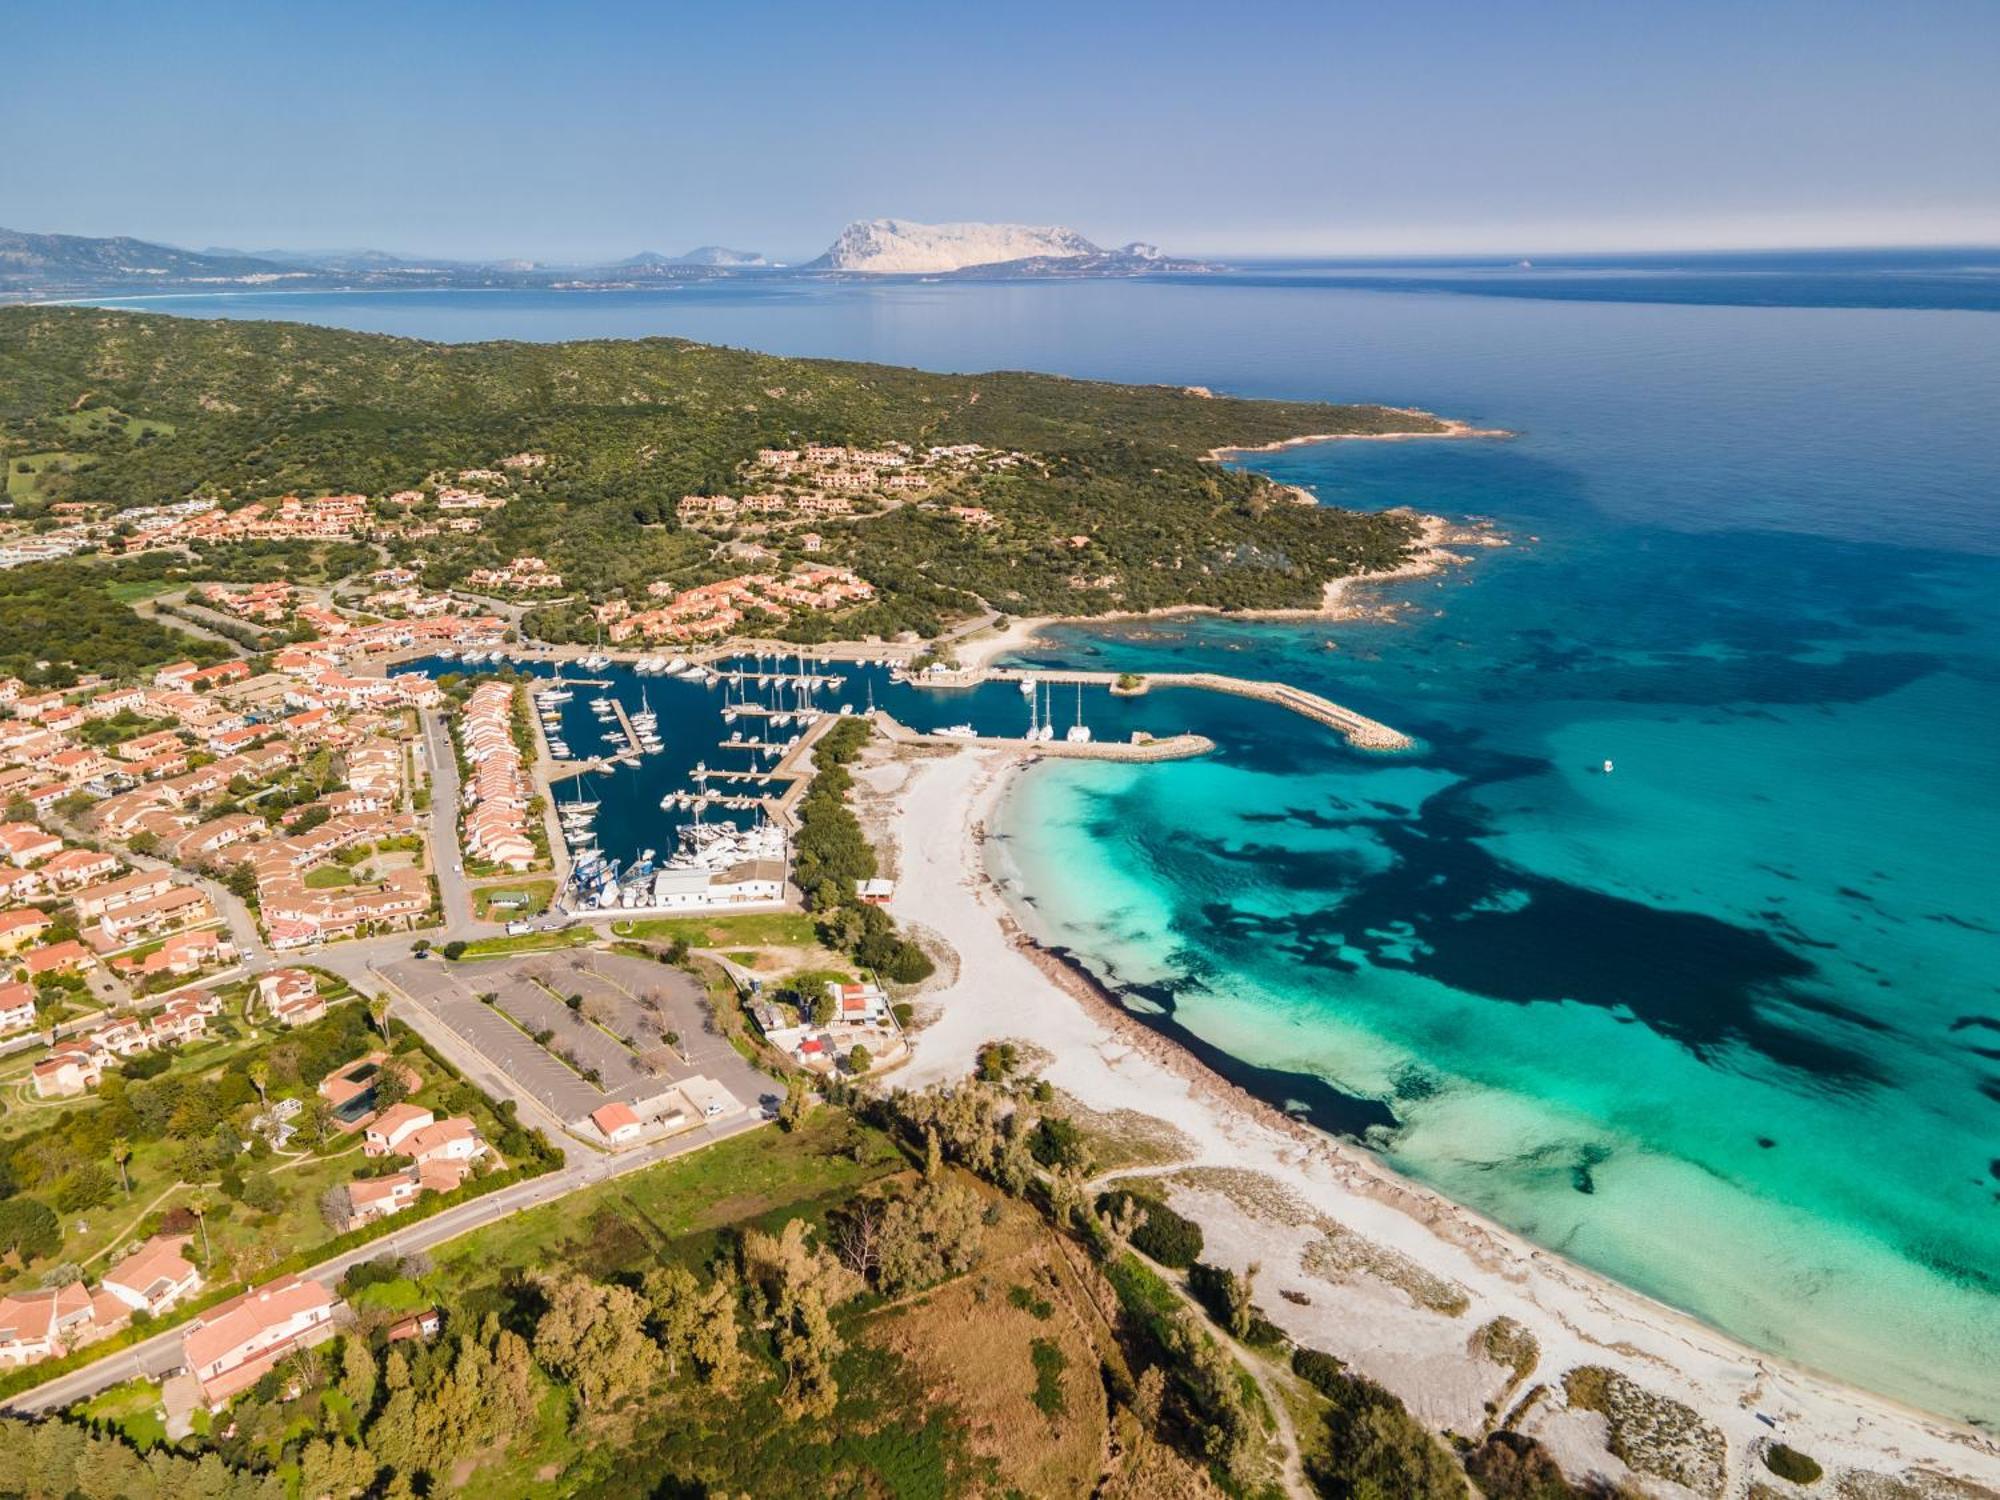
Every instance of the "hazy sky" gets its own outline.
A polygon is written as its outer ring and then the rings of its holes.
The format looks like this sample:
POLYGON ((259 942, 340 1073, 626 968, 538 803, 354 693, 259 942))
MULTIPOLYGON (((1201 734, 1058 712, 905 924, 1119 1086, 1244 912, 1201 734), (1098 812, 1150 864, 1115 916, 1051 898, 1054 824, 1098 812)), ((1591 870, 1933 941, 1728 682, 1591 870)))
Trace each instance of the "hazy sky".
POLYGON ((224 4, 38 5, 0 0, 0 221, 9 227, 254 248, 378 247, 420 254, 589 259, 717 242, 796 259, 817 253, 851 217, 1004 219, 1070 224, 1104 243, 1144 237, 1174 251, 1243 254, 2000 242, 2000 0, 1498 3, 1494 0, 1094 5, 1085 0, 827 4, 224 4))

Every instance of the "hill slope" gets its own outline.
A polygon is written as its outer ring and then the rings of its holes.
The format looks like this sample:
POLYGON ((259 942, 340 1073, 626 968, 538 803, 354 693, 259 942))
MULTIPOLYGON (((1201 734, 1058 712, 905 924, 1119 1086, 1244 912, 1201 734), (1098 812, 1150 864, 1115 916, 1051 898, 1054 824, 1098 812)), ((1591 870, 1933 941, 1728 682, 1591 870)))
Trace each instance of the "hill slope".
MULTIPOLYGON (((816 560, 847 564, 877 586, 878 602, 838 626, 852 633, 935 630, 984 603, 1014 612, 1085 614, 1183 604, 1255 609, 1316 605, 1328 579, 1401 561, 1411 533, 1407 519, 1305 505, 1264 479, 1205 462, 1209 449, 1316 433, 1438 430, 1436 420, 1378 407, 1233 400, 1168 388, 1090 383, 1030 374, 937 375, 882 365, 780 358, 671 340, 445 345, 290 324, 193 320, 79 308, 0 309, 0 462, 37 454, 37 492, 24 517, 61 498, 125 507, 208 494, 229 506, 286 493, 357 492, 376 497, 529 449, 547 460, 512 480, 513 501, 476 532, 389 542, 391 552, 442 583, 526 552, 550 559, 576 597, 568 612, 535 619, 543 635, 591 638, 590 604, 742 571, 715 538, 679 525, 682 496, 746 492, 745 468, 760 448, 820 441, 865 447, 975 444, 1009 458, 914 504, 890 496, 826 525, 816 560), (952 503, 989 512, 991 524, 970 527, 952 518, 952 503), (100 428, 78 420, 91 411, 117 415, 100 428)), ((788 531, 761 538, 782 557, 805 554, 788 531)))

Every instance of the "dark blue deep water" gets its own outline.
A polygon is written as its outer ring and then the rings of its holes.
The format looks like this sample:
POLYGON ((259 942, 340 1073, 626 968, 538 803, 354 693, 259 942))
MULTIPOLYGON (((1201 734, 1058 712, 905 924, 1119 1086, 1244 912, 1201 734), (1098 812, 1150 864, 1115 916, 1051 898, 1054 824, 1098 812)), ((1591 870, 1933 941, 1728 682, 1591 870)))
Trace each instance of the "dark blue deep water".
POLYGON ((723 285, 657 294, 171 299, 171 311, 281 316, 444 338, 673 334, 760 348, 963 369, 1007 367, 1425 407, 1517 433, 1510 441, 1337 445, 1259 457, 1258 465, 1332 503, 1490 517, 1513 543, 1443 577, 1393 587, 1396 621, 1303 626, 1204 620, 1061 632, 1037 659, 1100 667, 1194 666, 1295 680, 1423 737, 1416 755, 1368 758, 1288 714, 1194 694, 1176 723, 1219 740, 1214 758, 1162 766, 1048 764, 1014 792, 999 855, 1031 923, 1124 986, 1131 1005, 1243 1066, 1259 1088, 1369 1138, 1400 1167, 1539 1239, 1760 1345, 1955 1416, 2000 1420, 2000 479, 2000 320, 1990 316, 1992 274, 1974 264, 1781 263, 1638 268, 1481 288, 1457 273, 1365 278, 1353 268, 1273 268, 1195 283, 723 285))

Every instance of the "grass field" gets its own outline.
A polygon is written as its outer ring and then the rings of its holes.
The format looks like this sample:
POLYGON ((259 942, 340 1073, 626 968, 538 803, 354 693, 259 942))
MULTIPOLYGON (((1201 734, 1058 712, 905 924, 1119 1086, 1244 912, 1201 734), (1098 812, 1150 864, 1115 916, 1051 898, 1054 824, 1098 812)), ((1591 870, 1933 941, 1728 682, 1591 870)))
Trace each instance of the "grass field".
POLYGON ((785 946, 807 946, 817 944, 816 928, 811 918, 801 913, 775 912, 700 917, 642 919, 612 923, 612 929, 618 936, 652 941, 686 940, 691 946, 707 948, 780 945, 785 946))
POLYGON ((153 598, 183 586, 175 581, 164 579, 109 581, 105 586, 106 593, 116 602, 129 604, 153 598))
POLYGON ((594 940, 595 934, 588 926, 580 924, 564 929, 475 940, 467 944, 460 957, 466 960, 585 946, 594 940))
POLYGON ((348 886, 355 883, 355 876, 348 870, 338 865, 324 865, 310 871, 303 879, 303 885, 309 889, 328 889, 348 886))
POLYGON ((475 888, 472 893, 477 916, 483 919, 491 916, 495 919, 539 916, 547 911, 554 897, 555 883, 550 880, 505 883, 475 888), (522 905, 494 907, 494 902, 520 899, 522 905))
POLYGON ((17 501, 32 502, 42 498, 42 478, 44 474, 65 472, 74 467, 81 456, 59 451, 45 451, 34 453, 9 455, 6 460, 5 491, 8 498, 17 501))
POLYGON ((508 1268, 538 1266, 565 1259, 603 1276, 651 1261, 669 1246, 677 1257, 700 1259, 719 1228, 774 1215, 781 1219, 842 1200, 864 1185, 907 1165, 888 1137, 859 1125, 841 1110, 816 1110, 800 1130, 788 1133, 773 1128, 751 1131, 651 1169, 576 1193, 557 1203, 514 1216, 455 1241, 435 1252, 439 1269, 470 1281, 486 1280, 508 1268))
POLYGON ((137 1448, 143 1451, 166 1441, 165 1421, 160 1405, 160 1385, 150 1380, 134 1380, 111 1388, 72 1409, 74 1414, 86 1421, 108 1425, 121 1433, 137 1448))

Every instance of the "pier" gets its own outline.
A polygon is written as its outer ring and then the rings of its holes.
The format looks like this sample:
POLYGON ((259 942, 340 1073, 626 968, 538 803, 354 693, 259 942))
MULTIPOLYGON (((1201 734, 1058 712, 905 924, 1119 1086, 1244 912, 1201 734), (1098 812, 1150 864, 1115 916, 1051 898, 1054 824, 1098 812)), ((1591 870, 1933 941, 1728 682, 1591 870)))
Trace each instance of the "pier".
POLYGON ((823 674, 776 671, 769 672, 758 671, 712 669, 715 680, 743 684, 765 685, 770 684, 789 685, 804 684, 809 691, 817 692, 823 688, 837 690, 845 681, 844 676, 823 674))
POLYGON ((913 678, 912 686, 970 686, 986 680, 1009 681, 1033 680, 1039 683, 1101 685, 1125 696, 1139 696, 1154 687, 1189 687, 1266 701, 1336 730, 1355 748, 1377 751, 1401 751, 1415 748, 1414 738, 1326 698, 1280 682, 1237 678, 1215 673, 1150 672, 1137 674, 1139 686, 1125 690, 1117 685, 1125 674, 1117 672, 992 668, 981 671, 941 675, 932 683, 913 678))
POLYGON ((626 738, 629 754, 634 764, 643 753, 643 747, 638 734, 622 702, 615 697, 611 699, 615 718, 621 731, 626 738))
POLYGON ((698 782, 716 781, 734 784, 745 784, 767 786, 779 779, 773 773, 749 771, 721 771, 710 769, 690 774, 692 779, 698 782))
POLYGON ((892 744, 933 745, 1000 750, 1026 757, 1050 757, 1132 762, 1154 762, 1193 758, 1211 753, 1217 745, 1203 735, 1188 733, 1130 741, 1092 741, 1076 743, 1062 740, 1032 741, 1014 737, 943 735, 912 730, 878 708, 872 720, 892 744))

